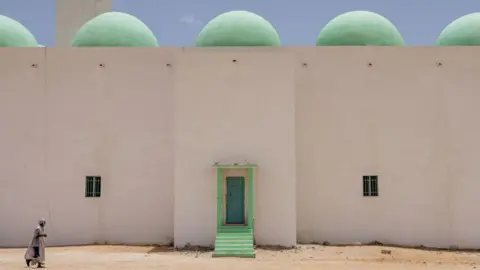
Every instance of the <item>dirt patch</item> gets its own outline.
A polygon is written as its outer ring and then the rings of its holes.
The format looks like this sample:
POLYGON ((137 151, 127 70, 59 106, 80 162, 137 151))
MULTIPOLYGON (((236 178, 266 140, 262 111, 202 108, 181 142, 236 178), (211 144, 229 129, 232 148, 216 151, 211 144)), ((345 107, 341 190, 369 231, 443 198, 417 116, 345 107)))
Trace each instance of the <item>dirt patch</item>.
MULTIPOLYGON (((177 251, 167 246, 145 246, 141 247, 129 246, 91 246, 47 248, 47 267, 51 269, 89 269, 93 270, 110 269, 171 269, 182 270, 199 269, 218 270, 222 269, 237 270, 258 270, 291 269, 313 270, 322 269, 345 270, 353 269, 368 270, 380 269, 385 270, 423 269, 427 268, 436 269, 476 269, 480 264, 480 253, 472 252, 420 250, 381 246, 356 246, 342 247, 311 245, 300 245, 292 249, 278 249, 270 247, 266 249, 256 248, 257 258, 253 259, 227 258, 212 258, 212 252, 202 250, 194 251, 177 251)), ((25 249, 0 249, 0 263, 2 270, 25 269, 23 258, 25 249)))

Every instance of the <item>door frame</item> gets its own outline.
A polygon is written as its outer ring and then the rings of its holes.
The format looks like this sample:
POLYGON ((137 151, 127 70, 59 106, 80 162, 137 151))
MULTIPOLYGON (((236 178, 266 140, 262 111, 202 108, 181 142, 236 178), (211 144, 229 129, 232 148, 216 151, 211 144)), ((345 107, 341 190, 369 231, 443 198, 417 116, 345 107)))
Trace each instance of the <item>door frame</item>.
POLYGON ((216 218, 217 228, 217 232, 221 231, 223 226, 225 226, 225 197, 226 193, 225 184, 225 176, 235 176, 237 173, 233 174, 229 171, 243 171, 247 187, 246 189, 247 203, 245 211, 247 211, 247 216, 245 221, 248 228, 253 230, 255 221, 254 214, 254 181, 255 183, 254 177, 258 168, 257 164, 247 162, 241 163, 227 163, 215 162, 212 166, 216 172, 216 187, 217 194, 216 198, 217 202, 216 207, 217 213, 216 218))
POLYGON ((245 217, 246 211, 245 213, 246 208, 245 204, 246 192, 245 188, 246 186, 246 180, 244 176, 229 176, 227 177, 226 178, 226 185, 225 208, 226 206, 225 215, 225 224, 228 225, 232 226, 239 225, 245 225, 246 223, 246 215, 245 217), (228 194, 229 180, 235 180, 241 180, 241 188, 240 188, 242 196, 242 205, 241 203, 242 209, 241 208, 242 216, 242 221, 239 223, 230 223, 228 219, 229 216, 228 211, 229 207, 228 206, 228 202, 229 198, 228 194))

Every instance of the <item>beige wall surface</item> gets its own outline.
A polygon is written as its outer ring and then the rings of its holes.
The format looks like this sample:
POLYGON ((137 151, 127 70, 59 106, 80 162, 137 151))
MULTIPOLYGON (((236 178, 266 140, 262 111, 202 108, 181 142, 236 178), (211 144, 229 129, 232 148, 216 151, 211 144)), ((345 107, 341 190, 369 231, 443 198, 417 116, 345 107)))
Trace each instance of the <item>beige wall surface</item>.
POLYGON ((55 0, 55 46, 70 47, 72 42, 72 40, 76 33, 84 24, 84 23, 100 14, 112 11, 112 0, 55 0))
POLYGON ((38 219, 48 214, 48 201, 44 198, 52 188, 46 183, 45 161, 46 129, 47 130, 45 108, 46 99, 45 76, 45 51, 41 48, 33 48, 29 49, 12 49, 0 50, 0 104, 0 132, 1 136, 0 147, 0 246, 23 246, 28 244, 38 219))
POLYGON ((446 247, 478 248, 480 219, 476 216, 480 173, 480 146, 479 100, 480 48, 429 48, 425 47, 381 48, 376 47, 243 49, 151 48, 81 49, 53 48, 0 49, 0 120, 2 139, 0 143, 0 246, 26 246, 38 217, 48 219, 49 245, 63 245, 97 243, 160 244, 174 240, 176 245, 212 245, 215 238, 216 216, 216 173, 211 164, 226 159, 247 160, 259 165, 254 181, 255 241, 259 244, 293 245, 297 241, 342 243, 378 241, 386 243, 446 247), (102 175, 102 198, 84 198, 85 175, 102 175), (379 198, 362 197, 362 175, 379 175, 379 198))
POLYGON ((169 50, 157 50, 69 49, 49 48, 36 50, 2 50, 3 59, 11 60, 0 63, 2 85, 12 86, 1 92, 2 128, 6 132, 2 141, 2 182, 0 212, 0 246, 26 245, 38 218, 44 217, 48 219, 49 244, 56 245, 102 243, 167 243, 173 240, 173 80, 172 70, 164 66, 171 54, 169 50), (92 198, 84 197, 86 175, 102 175, 102 198, 92 198), (38 63, 38 68, 32 68, 30 63, 38 63))
POLYGON ((480 82, 478 61, 480 48, 386 48, 365 47, 361 48, 345 48, 305 49, 298 51, 298 61, 308 63, 307 67, 297 65, 296 80, 297 200, 298 241, 343 243, 377 241, 388 243, 445 247, 456 245, 464 248, 479 247, 480 239, 475 230, 480 224, 480 219, 475 215, 478 199, 480 168, 476 163, 480 159, 479 142, 480 125, 478 121, 480 94, 478 87, 480 82), (362 175, 379 175, 379 198, 362 198, 362 175))
POLYGON ((188 243, 192 245, 212 245, 215 239, 216 225, 216 171, 211 167, 215 161, 226 159, 246 159, 259 165, 256 175, 254 197, 254 221, 256 242, 260 244, 294 245, 296 241, 294 107, 294 55, 280 49, 274 50, 266 49, 258 51, 237 48, 224 50, 204 50, 191 48, 184 51, 176 62, 175 116, 175 246, 182 246, 188 243))

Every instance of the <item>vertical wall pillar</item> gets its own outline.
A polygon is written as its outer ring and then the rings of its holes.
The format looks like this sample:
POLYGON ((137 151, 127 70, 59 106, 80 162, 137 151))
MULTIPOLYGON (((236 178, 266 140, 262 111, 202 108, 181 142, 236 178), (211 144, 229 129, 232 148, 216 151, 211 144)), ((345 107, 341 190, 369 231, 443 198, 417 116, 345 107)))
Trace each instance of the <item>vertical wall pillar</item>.
POLYGON ((253 180, 254 182, 253 175, 253 168, 248 168, 248 227, 249 229, 253 229, 253 216, 254 218, 253 211, 253 180))
POLYGON ((72 39, 75 34, 84 23, 100 14, 112 11, 112 0, 55 0, 55 46, 71 46, 72 39))
POLYGON ((222 180, 223 176, 222 175, 222 168, 217 168, 217 230, 219 230, 222 225, 222 189, 223 191, 222 180))

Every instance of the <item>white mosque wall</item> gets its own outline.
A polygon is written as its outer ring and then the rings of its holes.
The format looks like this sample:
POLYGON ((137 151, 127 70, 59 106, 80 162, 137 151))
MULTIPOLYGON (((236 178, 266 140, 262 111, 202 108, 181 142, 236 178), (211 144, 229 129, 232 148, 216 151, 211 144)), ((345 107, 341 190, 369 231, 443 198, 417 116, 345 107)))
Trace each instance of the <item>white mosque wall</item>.
POLYGON ((246 159, 259 165, 254 184, 255 239, 257 244, 292 245, 296 242, 330 242, 334 244, 376 241, 393 244, 445 247, 479 248, 477 203, 480 184, 480 161, 479 84, 479 48, 376 47, 243 49, 154 48, 78 49, 50 47, 48 48, 0 49, 0 123, 1 127, 0 154, 0 246, 26 246, 38 218, 45 217, 48 222, 48 245, 66 245, 100 243, 161 244, 174 240, 176 246, 214 244, 216 222, 216 174, 211 165, 216 161, 246 159), (102 198, 84 198, 86 175, 102 175, 102 198), (367 198, 362 196, 362 175, 379 175, 379 196, 367 198))
POLYGON ((176 71, 175 104, 175 241, 175 246, 183 246, 187 244, 207 246, 214 244, 216 228, 216 170, 211 167, 215 161, 233 160, 248 161, 259 165, 254 182, 254 229, 256 244, 273 244, 293 246, 296 242, 295 171, 294 93, 294 69, 295 55, 282 48, 274 49, 208 49, 188 48, 178 57, 174 67, 176 71))
POLYGON ((355 48, 314 48, 298 50, 298 61, 309 66, 296 65, 297 216, 298 240, 302 242, 330 242, 339 244, 376 241, 393 244, 443 247, 480 248, 478 207, 480 182, 480 154, 479 89, 480 81, 478 64, 480 48, 435 48, 417 47, 395 48, 359 47, 355 48), (362 179, 362 175, 379 175, 379 197, 362 197, 362 179))
POLYGON ((2 196, 1 210, 0 242, 2 246, 27 245, 37 218, 44 217, 48 219, 49 245, 66 245, 99 243, 162 244, 172 242, 173 232, 173 81, 172 70, 164 66, 171 54, 168 50, 139 50, 38 48, 26 50, 3 50, 4 60, 0 65, 3 71, 0 76, 3 85, 11 85, 11 89, 2 92, 2 125, 7 131, 7 138, 2 141, 3 148, 1 152, 3 169, 2 192, 9 196, 2 196), (88 174, 102 176, 102 198, 85 198, 85 178, 88 174), (38 68, 32 68, 30 63, 38 63, 38 68))
POLYGON ((33 48, 31 49, 16 49, 0 50, 0 102, 0 123, 1 127, 0 156, 0 246, 23 246, 29 243, 35 225, 40 217, 48 213, 48 203, 46 199, 51 188, 45 182, 46 177, 45 164, 46 126, 45 109, 46 98, 45 91, 45 54, 43 48, 33 48), (36 67, 31 66, 36 63, 36 67))
POLYGON ((64 223, 57 222, 60 238, 68 243, 81 241, 90 237, 97 242, 120 243, 168 243, 173 235, 173 108, 173 72, 165 66, 171 53, 167 50, 159 51, 152 50, 78 49, 47 49, 48 74, 47 83, 49 92, 48 117, 50 124, 48 137, 56 146, 48 147, 49 174, 56 176, 50 179, 52 186, 64 184, 64 196, 57 196, 52 215, 70 215, 71 209, 63 207, 61 202, 70 199, 80 214, 73 214, 71 218, 63 219, 64 223), (102 199, 85 199, 83 189, 86 175, 102 175, 102 199), (90 229, 80 229, 77 236, 69 230, 75 225, 90 229), (63 175, 58 173, 60 167, 63 175))

